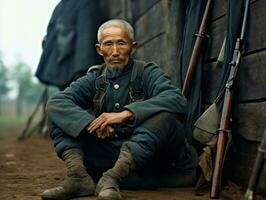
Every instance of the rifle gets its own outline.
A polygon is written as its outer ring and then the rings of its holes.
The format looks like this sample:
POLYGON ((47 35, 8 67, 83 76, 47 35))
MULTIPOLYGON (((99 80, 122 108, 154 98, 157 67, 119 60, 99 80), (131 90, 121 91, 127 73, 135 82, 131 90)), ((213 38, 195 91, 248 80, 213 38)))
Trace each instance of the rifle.
POLYGON ((257 187, 260 175, 263 169, 263 167, 266 157, 266 128, 264 131, 264 135, 261 142, 260 147, 259 145, 257 155, 255 161, 249 181, 248 186, 248 187, 242 200, 254 200, 255 198, 256 189, 257 187))
POLYGON ((207 22, 210 14, 211 7, 213 3, 213 0, 208 0, 208 1, 205 8, 202 20, 198 33, 194 35, 196 35, 196 39, 195 43, 190 60, 183 86, 182 92, 185 97, 188 97, 192 84, 192 82, 194 75, 197 63, 198 63, 199 56, 202 49, 202 45, 203 39, 207 37, 205 33, 206 33, 207 26, 207 22))
POLYGON ((229 63, 230 67, 230 71, 228 79, 225 88, 225 92, 223 105, 219 128, 218 128, 217 132, 217 142, 215 162, 213 174, 212 178, 212 182, 210 198, 213 199, 219 199, 219 195, 221 186, 221 180, 222 172, 224 161, 225 153, 225 149, 228 139, 230 119, 231 117, 233 101, 234 93, 235 80, 237 76, 238 70, 240 63, 241 55, 243 47, 243 43, 244 35, 246 27, 247 18, 249 7, 249 0, 246 0, 245 7, 242 24, 241 33, 239 38, 237 38, 233 55, 232 61, 229 63))

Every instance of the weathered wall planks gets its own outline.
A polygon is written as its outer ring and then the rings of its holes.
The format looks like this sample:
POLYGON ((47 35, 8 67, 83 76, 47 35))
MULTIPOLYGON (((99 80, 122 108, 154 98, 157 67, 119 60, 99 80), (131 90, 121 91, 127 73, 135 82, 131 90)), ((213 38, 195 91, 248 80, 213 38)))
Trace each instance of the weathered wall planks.
POLYGON ((110 0, 112 1, 106 0, 101 0, 100 3, 100 7, 101 5, 102 12, 104 16, 102 16, 106 19, 113 18, 119 17, 117 16, 121 15, 122 11, 122 0, 110 0))
MULTIPOLYGON (((212 16, 212 21, 217 20, 217 19, 222 17, 225 16, 227 7, 227 4, 228 0, 218 0, 220 1, 215 0, 214 2, 212 16)), ((256 1, 258 0, 252 0, 250 1, 252 4, 256 1)))
POLYGON ((166 31, 167 17, 167 2, 165 1, 161 1, 156 4, 143 16, 134 24, 134 26, 136 34, 136 38, 140 46, 144 44, 146 42, 165 32, 166 31))
POLYGON ((213 9, 212 14, 212 21, 214 21, 218 19, 219 18, 224 16, 226 11, 226 0, 221 0, 217 1, 218 0, 214 1, 213 9))
MULTIPOLYGON (((262 51, 257 53, 246 56, 242 59, 239 71, 239 83, 238 98, 240 102, 249 101, 253 101, 257 100, 266 99, 266 94, 265 90, 266 82, 266 72, 265 68, 266 64, 266 51, 262 51)), ((216 68, 214 61, 213 63, 207 64, 204 69, 204 79, 203 79, 205 87, 204 88, 204 96, 205 102, 212 102, 215 98, 218 86, 220 80, 221 68, 216 68)))
MULTIPOLYGON (((250 16, 246 34, 245 38, 244 49, 245 54, 259 50, 260 50, 266 47, 266 37, 265 32, 266 28, 266 24, 264 19, 266 18, 265 6, 265 2, 262 0, 257 0, 250 5, 250 16)), ((207 59, 208 60, 215 58, 217 58, 225 35, 225 16, 216 20, 214 20, 211 24, 210 29, 211 45, 210 43, 207 59)))
POLYGON ((171 69, 168 65, 166 65, 168 62, 168 56, 164 54, 160 53, 163 51, 166 49, 167 49, 166 34, 162 34, 155 38, 145 45, 141 46, 136 53, 136 57, 139 59, 141 59, 147 61, 151 61, 156 63, 160 66, 162 70, 172 77, 174 78, 171 69))
POLYGON ((254 103, 251 103, 239 104, 238 109, 238 120, 237 118, 238 124, 238 132, 241 136, 247 140, 260 142, 264 132, 264 130, 266 127, 266 120, 265 122, 266 116, 266 102, 258 102, 254 103))
POLYGON ((149 11, 153 6, 157 4, 160 0, 147 0, 149 1, 141 0, 133 0, 131 1, 132 7, 132 13, 134 13, 133 18, 133 23, 135 23, 139 18, 145 14, 145 12, 149 11))

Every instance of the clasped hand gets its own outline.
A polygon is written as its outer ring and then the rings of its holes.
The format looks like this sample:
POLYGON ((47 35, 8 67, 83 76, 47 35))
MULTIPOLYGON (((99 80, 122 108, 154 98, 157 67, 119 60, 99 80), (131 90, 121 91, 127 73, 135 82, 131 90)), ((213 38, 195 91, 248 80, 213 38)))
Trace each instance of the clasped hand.
POLYGON ((87 128, 86 127, 87 132, 94 134, 99 138, 103 139, 106 138, 110 138, 115 137, 115 131, 112 125, 120 124, 124 122, 129 119, 132 119, 133 115, 133 113, 132 112, 128 110, 124 110, 124 111, 117 113, 103 113, 93 121, 91 122, 87 128))

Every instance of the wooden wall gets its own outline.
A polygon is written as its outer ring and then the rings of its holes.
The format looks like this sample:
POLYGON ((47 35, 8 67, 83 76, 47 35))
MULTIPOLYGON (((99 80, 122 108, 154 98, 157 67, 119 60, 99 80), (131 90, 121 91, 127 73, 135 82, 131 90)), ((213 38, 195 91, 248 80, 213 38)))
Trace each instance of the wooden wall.
MULTIPOLYGON (((239 82, 237 115, 237 131, 235 132, 237 140, 235 144, 237 164, 235 166, 235 174, 233 178, 245 185, 247 183, 256 153, 256 148, 262 137, 263 131, 266 126, 266 94, 265 90, 266 84, 266 25, 265 21, 266 15, 265 11, 266 7, 265 0, 253 0, 250 9, 249 21, 246 36, 245 49, 245 53, 241 63, 239 74, 239 82)), ((136 58, 158 63, 162 70, 169 74, 176 85, 178 69, 177 66, 180 43, 182 39, 183 18, 185 11, 182 1, 172 0, 101 0, 102 8, 105 12, 107 18, 123 18, 132 23, 136 32, 136 38, 139 44, 139 48, 136 53, 136 58)), ((207 56, 204 68, 204 77, 203 81, 204 87, 204 100, 207 105, 215 98, 221 72, 221 69, 216 67, 215 63, 225 35, 225 24, 226 0, 215 0, 210 27, 210 36, 207 56)), ((266 166, 260 184, 266 190, 266 166)))
MULTIPOLYGON (((266 91, 265 93, 266 80, 266 25, 265 21, 266 13, 264 12, 266 5, 264 0, 253 0, 251 3, 247 29, 244 46, 244 55, 241 61, 239 72, 239 87, 237 93, 238 106, 235 110, 237 115, 236 120, 237 122, 234 140, 234 148, 235 152, 234 163, 234 169, 233 178, 240 183, 247 184, 257 151, 257 147, 262 138, 263 133, 266 126, 266 91)), ((204 71, 204 85, 206 86, 203 95, 206 103, 212 101, 215 97, 219 81, 219 77, 221 73, 221 69, 215 66, 215 60, 217 59, 225 34, 225 20, 226 2, 222 1, 216 0, 214 4, 210 35, 211 35, 211 43, 208 49, 208 54, 204 71)), ((263 173, 260 179, 260 189, 265 191, 266 187, 266 167, 264 167, 263 173)))
POLYGON ((134 57, 148 61, 152 61, 156 63, 170 76, 175 84, 177 81, 177 71, 176 64, 178 57, 178 52, 181 39, 179 33, 182 29, 183 23, 182 25, 183 20, 181 20, 184 15, 185 10, 179 8, 182 6, 180 2, 176 1, 162 0, 112 0, 102 0, 102 8, 107 12, 107 18, 122 18, 132 23, 135 30, 135 36, 139 47, 134 57), (177 11, 181 10, 181 12, 177 11))

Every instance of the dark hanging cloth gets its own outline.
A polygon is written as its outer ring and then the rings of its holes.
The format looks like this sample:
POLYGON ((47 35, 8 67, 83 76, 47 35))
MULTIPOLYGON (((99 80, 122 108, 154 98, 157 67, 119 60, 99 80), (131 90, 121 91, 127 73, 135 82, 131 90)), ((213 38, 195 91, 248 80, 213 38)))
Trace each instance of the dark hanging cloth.
MULTIPOLYGON (((216 133, 220 122, 220 116, 222 109, 224 98, 225 87, 227 83, 231 68, 230 62, 232 61, 236 40, 240 35, 241 30, 242 26, 242 20, 244 8, 244 0, 239 1, 237 0, 228 0, 227 3, 226 17, 225 20, 226 21, 225 26, 225 33, 226 41, 223 56, 222 65, 218 65, 222 67, 221 73, 219 77, 221 77, 219 83, 218 88, 214 102, 203 114, 197 121, 194 125, 194 135, 195 139, 200 141, 201 143, 205 143, 202 139, 207 135, 211 136, 216 133)), ((237 106, 233 106, 233 110, 232 115, 235 122, 236 122, 237 116, 235 111, 237 106)), ((234 87, 237 92, 237 78, 234 82, 234 87)), ((237 95, 235 95, 234 98, 235 99, 233 103, 236 104, 237 102, 237 95)))
POLYGON ((236 40, 240 35, 241 30, 243 13, 244 9, 244 4, 245 0, 228 0, 227 6, 226 21, 226 40, 223 65, 220 81, 216 96, 216 103, 218 107, 218 110, 221 111, 223 103, 225 87, 230 72, 230 68, 229 63, 230 63, 232 59, 235 46, 236 40))
POLYGON ((57 86, 60 88, 64 88, 75 78, 84 74, 91 65, 94 65, 100 61, 95 49, 95 45, 97 41, 97 30, 101 22, 101 16, 99 13, 100 10, 98 1, 84 0, 62 0, 55 8, 47 28, 47 34, 43 43, 43 50, 36 73, 39 80, 45 84, 57 86))
MULTIPOLYGON (((178 83, 180 88, 183 88, 183 85, 185 78, 187 70, 193 49, 196 37, 195 34, 198 32, 202 17, 206 6, 207 0, 197 1, 199 0, 190 0, 187 7, 183 37, 183 43, 181 48, 179 63, 178 83)), ((199 61, 196 67, 195 75, 193 81, 190 93, 187 99, 188 101, 188 110, 187 117, 185 125, 186 127, 187 138, 190 142, 192 139, 192 128, 194 123, 201 114, 201 103, 202 99, 201 95, 201 85, 203 61, 203 54, 200 55, 199 61)))

